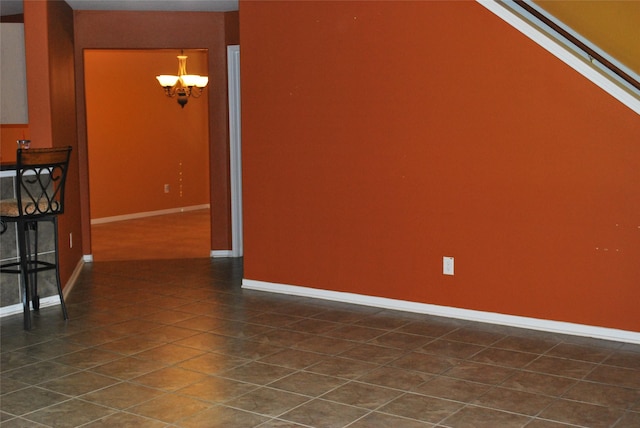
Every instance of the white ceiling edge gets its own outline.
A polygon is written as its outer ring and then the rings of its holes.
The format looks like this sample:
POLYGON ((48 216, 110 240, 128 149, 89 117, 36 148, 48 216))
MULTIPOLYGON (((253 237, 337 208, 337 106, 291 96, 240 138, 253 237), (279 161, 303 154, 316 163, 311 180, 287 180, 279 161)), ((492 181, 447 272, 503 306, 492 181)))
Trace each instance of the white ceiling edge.
MULTIPOLYGON (((130 11, 183 11, 206 12, 225 12, 238 10, 238 0, 131 0, 65 0, 73 10, 79 10, 130 11)), ((23 0, 0 0, 0 15, 11 15, 23 13, 23 0)))

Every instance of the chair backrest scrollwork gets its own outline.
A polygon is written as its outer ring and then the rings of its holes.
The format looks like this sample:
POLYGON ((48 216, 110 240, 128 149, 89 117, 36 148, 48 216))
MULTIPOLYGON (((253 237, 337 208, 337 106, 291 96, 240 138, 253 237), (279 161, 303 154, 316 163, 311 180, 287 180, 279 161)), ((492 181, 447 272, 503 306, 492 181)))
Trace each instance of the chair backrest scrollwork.
POLYGON ((17 207, 19 211, 19 216, 36 217, 61 214, 64 212, 64 205, 65 187, 70 156, 71 146, 62 148, 32 149, 18 149, 17 154, 16 181, 16 191, 17 207))

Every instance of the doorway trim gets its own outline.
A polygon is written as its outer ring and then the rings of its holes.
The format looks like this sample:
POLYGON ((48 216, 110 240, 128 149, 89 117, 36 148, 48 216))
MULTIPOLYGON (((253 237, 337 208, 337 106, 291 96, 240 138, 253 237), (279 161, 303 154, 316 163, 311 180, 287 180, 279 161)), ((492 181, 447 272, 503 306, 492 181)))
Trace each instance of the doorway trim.
POLYGON ((229 121, 230 155, 231 218, 232 245, 231 257, 243 257, 243 252, 242 201, 242 173, 241 150, 241 104, 240 81, 240 52, 239 45, 229 45, 227 49, 228 77, 229 121))

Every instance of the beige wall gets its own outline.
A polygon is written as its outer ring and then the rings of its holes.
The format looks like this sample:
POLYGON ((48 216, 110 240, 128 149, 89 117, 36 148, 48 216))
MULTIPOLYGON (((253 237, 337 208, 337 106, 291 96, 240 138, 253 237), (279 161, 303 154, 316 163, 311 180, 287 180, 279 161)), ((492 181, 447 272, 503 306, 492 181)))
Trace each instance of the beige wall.
POLYGON ((634 0, 626 0, 588 1, 580 0, 562 1, 536 0, 535 2, 567 25, 636 73, 640 75, 640 1, 634 0))

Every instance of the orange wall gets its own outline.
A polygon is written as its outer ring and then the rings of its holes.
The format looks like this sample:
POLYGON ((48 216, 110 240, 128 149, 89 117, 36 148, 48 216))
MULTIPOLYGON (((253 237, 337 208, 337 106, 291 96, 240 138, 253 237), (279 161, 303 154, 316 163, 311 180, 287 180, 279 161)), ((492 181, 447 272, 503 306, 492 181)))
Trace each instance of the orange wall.
POLYGON ((73 150, 71 157, 66 187, 65 204, 65 213, 59 218, 59 239, 60 275, 63 284, 67 282, 82 256, 81 242, 80 207, 78 148, 76 130, 76 120, 73 37, 73 12, 66 2, 48 1, 46 2, 24 2, 25 30, 25 45, 29 119, 29 135, 32 141, 31 147, 49 147, 72 146, 73 150), (71 233, 73 235, 74 247, 69 246, 71 233))
MULTIPOLYGON (((167 97, 155 78, 157 74, 177 74, 177 50, 85 50, 85 89, 87 105, 89 171, 92 219, 204 204, 209 204, 208 107, 206 95, 190 100, 182 109, 175 100, 167 97), (170 185, 170 193, 164 193, 164 184, 170 185)), ((207 51, 184 51, 188 55, 187 72, 195 74, 207 74, 207 51)))
POLYGON ((640 117, 475 2, 277 2, 241 1, 243 178, 245 278, 521 316, 640 331, 637 303, 640 299, 640 191, 640 117), (442 256, 455 256, 455 276, 442 275, 442 256))
POLYGON ((27 124, 0 124, 0 161, 5 162, 16 162, 16 153, 17 145, 16 141, 20 139, 29 139, 30 137, 29 128, 27 124))

